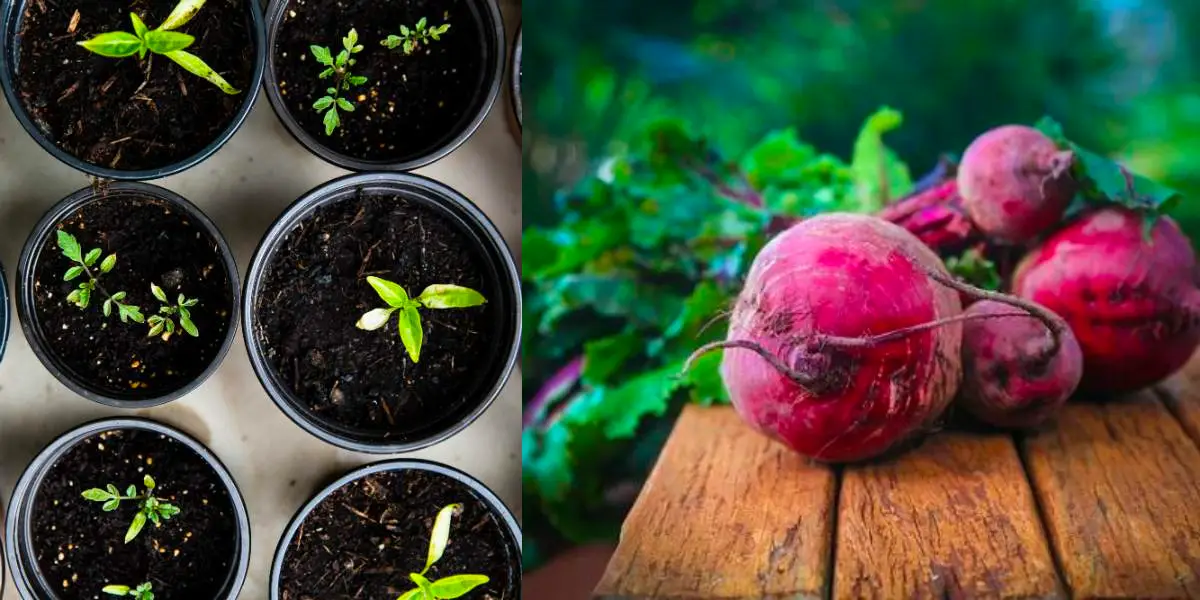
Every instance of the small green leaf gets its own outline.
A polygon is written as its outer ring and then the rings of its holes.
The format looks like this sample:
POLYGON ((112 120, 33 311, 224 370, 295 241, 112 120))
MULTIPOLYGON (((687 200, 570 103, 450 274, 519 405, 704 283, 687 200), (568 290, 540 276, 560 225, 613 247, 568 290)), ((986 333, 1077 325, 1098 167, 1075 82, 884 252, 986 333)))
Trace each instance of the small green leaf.
POLYGON ((205 0, 181 0, 159 27, 159 30, 170 31, 178 28, 189 22, 205 4, 205 0))
POLYGON ((199 333, 197 328, 187 312, 181 309, 180 316, 180 325, 186 333, 193 337, 199 337, 199 333))
POLYGON ((154 30, 146 34, 145 38, 146 46, 151 51, 160 54, 165 54, 183 49, 192 45, 195 40, 194 36, 188 34, 172 31, 154 30))
POLYGON ((333 67, 328 67, 317 76, 321 79, 325 79, 334 73, 333 67))
POLYGON ((166 318, 168 319, 164 319, 163 324, 165 327, 165 332, 168 336, 174 333, 176 328, 175 323, 172 319, 166 318))
POLYGON ((357 328, 368 331, 373 331, 385 326, 391 315, 397 308, 377 308, 362 315, 356 324, 357 328))
POLYGON ((416 23, 416 28, 418 32, 425 30, 427 23, 427 18, 423 17, 416 23))
POLYGON ((405 25, 401 25, 400 28, 401 35, 406 36, 410 35, 411 32, 409 28, 405 25))
POLYGON ((136 537, 141 532, 145 525, 147 520, 147 515, 143 512, 138 512, 135 516, 132 523, 126 534, 124 539, 125 543, 128 543, 136 537))
POLYGON ((337 67, 345 67, 350 57, 348 50, 342 50, 337 55, 334 62, 337 67))
POLYGON ((435 309, 463 308, 477 306, 486 303, 484 296, 477 291, 461 286, 450 284, 435 284, 427 287, 416 300, 428 308, 435 309))
POLYGON ((76 262, 82 262, 82 251, 80 246, 75 237, 63 230, 57 230, 57 242, 59 247, 67 258, 76 262))
POLYGON ((98 488, 93 488, 84 491, 81 496, 88 500, 100 502, 109 500, 113 496, 110 493, 98 488))
POLYGON ((90 303, 92 293, 90 288, 85 287, 78 290, 79 292, 78 301, 80 308, 87 308, 90 303))
POLYGON ((368 276, 367 281, 375 290, 381 299, 391 307, 402 308, 408 305, 409 297, 404 288, 397 284, 374 276, 368 276))
POLYGON ((411 573, 410 578, 422 591, 427 599, 435 599, 436 597, 431 588, 431 582, 421 574, 417 573, 411 573))
POLYGON ((100 248, 95 248, 88 252, 84 259, 84 263, 88 266, 93 266, 100 257, 102 252, 100 248))
POLYGON ((137 495, 137 489, 135 485, 131 485, 126 488, 125 496, 129 497, 133 497, 137 495))
POLYGON ((428 572, 429 568, 441 558, 449 541, 450 529, 453 517, 462 513, 462 504, 455 503, 443 507, 436 516, 432 530, 426 564, 421 574, 428 572))
POLYGON ((417 41, 409 39, 405 41, 404 45, 403 50, 405 54, 411 54, 416 49, 417 45, 417 41))
POLYGON ((117 497, 121 495, 119 491, 114 484, 108 484, 107 487, 108 493, 112 496, 117 497))
POLYGON ((107 317, 111 316, 112 304, 112 298, 105 300, 102 307, 103 315, 107 317))
POLYGON ((353 104, 343 98, 338 97, 336 101, 340 109, 346 112, 352 112, 356 109, 353 104))
POLYGON ((334 99, 328 96, 325 96, 320 98, 313 104, 313 108, 318 111, 322 111, 328 108, 334 104, 334 99))
POLYGON ((326 135, 332 135, 333 131, 339 126, 340 120, 336 109, 331 109, 325 113, 323 121, 325 128, 326 135))
POLYGON ((488 582, 489 578, 483 575, 464 574, 443 578, 433 582, 430 587, 435 597, 442 600, 451 600, 467 594, 475 588, 488 582))
POLYGON ((144 476, 143 483, 148 492, 152 490, 156 487, 156 483, 154 479, 148 474, 144 476))
POLYGON ((112 295, 112 299, 117 302, 124 300, 127 294, 123 291, 119 291, 112 295))
POLYGON ((111 512, 116 510, 119 506, 120 500, 116 498, 113 498, 105 503, 102 507, 102 510, 106 512, 111 512))
POLYGON ((394 35, 389 35, 386 39, 381 42, 381 46, 382 45, 390 49, 394 49, 403 41, 401 37, 394 35))
POLYGON ((85 272, 82 266, 74 266, 69 269, 64 276, 64 281, 70 281, 77 278, 85 272))
POLYGON ((333 58, 330 50, 326 47, 311 45, 310 50, 316 59, 320 64, 333 67, 333 58))
POLYGON ((133 55, 143 48, 143 41, 135 35, 127 32, 119 31, 100 34, 88 40, 76 44, 94 53, 111 58, 121 58, 133 55))
POLYGON ((368 78, 364 76, 349 76, 348 81, 353 85, 360 85, 365 84, 368 80, 368 78))
POLYGON ((155 298, 162 302, 168 302, 167 297, 164 290, 155 283, 151 283, 151 291, 155 298))
POLYGON ((179 514, 182 511, 176 506, 168 503, 164 503, 159 506, 159 512, 164 519, 169 519, 174 516, 179 514))
POLYGON ((117 258, 116 254, 110 254, 101 262, 100 268, 102 273, 107 273, 111 271, 115 266, 117 258))
POLYGON ((414 363, 418 363, 423 341, 423 334, 420 316, 416 308, 410 306, 401 310, 398 326, 401 339, 409 355, 414 363))
POLYGON ((144 323, 145 318, 141 311, 138 307, 127 305, 119 305, 118 308, 120 318, 122 322, 127 322, 127 320, 132 320, 137 323, 144 323))
POLYGON ((225 93, 231 95, 240 93, 238 89, 233 88, 228 82, 198 57, 183 50, 177 50, 163 54, 186 70, 214 84, 225 93))
POLYGON ((76 289, 69 293, 66 299, 67 302, 72 304, 79 305, 81 291, 80 289, 76 289))
POLYGON ((103 593, 120 596, 128 595, 131 590, 128 586, 122 585, 108 585, 101 589, 103 593))
POLYGON ((347 36, 343 38, 343 43, 344 47, 348 52, 353 50, 357 46, 358 36, 356 29, 352 28, 348 32, 347 36))
POLYGON ((149 30, 141 18, 135 13, 129 13, 136 36, 144 39, 149 30))

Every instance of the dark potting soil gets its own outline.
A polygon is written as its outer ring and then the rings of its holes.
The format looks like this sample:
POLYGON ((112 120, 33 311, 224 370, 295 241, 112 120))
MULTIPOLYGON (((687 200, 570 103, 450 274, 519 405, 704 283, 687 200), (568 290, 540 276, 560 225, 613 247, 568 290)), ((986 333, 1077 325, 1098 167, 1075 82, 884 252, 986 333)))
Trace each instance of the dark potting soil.
POLYGON ((75 236, 85 252, 99 247, 105 256, 115 252, 118 261, 111 272, 99 275, 100 286, 110 294, 126 291, 124 303, 139 307, 148 320, 162 305, 151 293, 151 281, 162 287, 173 304, 181 293, 200 302, 189 310, 200 335, 194 338, 178 328, 168 341, 149 337, 149 324, 121 323, 115 310, 106 318, 101 310, 105 296, 97 289, 87 309, 80 309, 65 299, 87 276, 66 283, 63 276, 74 263, 58 248, 56 231, 46 237, 35 271, 35 312, 50 349, 74 374, 98 390, 117 397, 159 397, 187 385, 206 370, 219 353, 227 333, 232 302, 230 279, 216 241, 184 212, 160 200, 122 195, 91 201, 59 223, 59 228, 75 236))
POLYGON ((163 167, 194 155, 216 139, 230 125, 251 87, 255 60, 255 48, 245 2, 257 0, 208 0, 200 12, 179 30, 197 38, 187 52, 197 55, 242 93, 229 96, 214 85, 186 71, 166 57, 149 54, 141 61, 136 56, 122 59, 101 57, 75 44, 108 31, 132 31, 130 12, 138 14, 151 29, 157 27, 174 8, 176 1, 124 0, 25 0, 16 88, 35 125, 59 148, 89 163, 121 170, 143 170, 163 167))
POLYGON ((399 162, 422 155, 460 132, 467 124, 468 113, 477 102, 477 92, 484 84, 484 23, 474 0, 294 0, 286 7, 273 50, 280 93, 291 114, 303 129, 331 150, 363 160, 399 162), (334 56, 342 49, 342 38, 354 27, 364 48, 358 55, 351 74, 368 77, 367 82, 350 90, 345 97, 355 105, 354 113, 339 113, 342 125, 327 137, 323 123, 324 114, 313 109, 314 101, 325 95, 333 80, 317 78, 323 69, 310 52, 310 45, 326 46, 334 56), (424 16, 431 27, 449 23, 451 28, 437 41, 433 41, 406 57, 400 47, 392 51, 380 44, 389 35, 399 35, 401 24, 411 28, 424 16))
POLYGON ((393 599, 415 586, 407 576, 424 568, 433 523, 438 512, 447 504, 462 503, 463 511, 452 520, 448 545, 442 557, 426 575, 432 581, 452 575, 475 574, 488 576, 489 582, 471 591, 464 599, 517 600, 520 596, 519 558, 505 533, 502 522, 490 512, 486 504, 467 486, 440 474, 417 470, 382 473, 359 479, 333 492, 307 516, 286 552, 281 571, 281 599, 286 600, 346 600, 368 598, 393 599))
POLYGON ((448 283, 473 288, 490 299, 493 292, 484 276, 484 268, 469 238, 452 221, 422 204, 396 195, 369 195, 361 192, 315 210, 281 241, 264 273, 255 308, 258 322, 255 333, 279 378, 315 417, 350 429, 401 440, 445 427, 477 389, 483 372, 487 371, 491 334, 499 320, 493 303, 465 309, 420 310, 425 341, 417 365, 409 359, 399 335, 395 316, 380 330, 364 331, 354 326, 363 313, 386 305, 365 279, 370 274, 399 284, 414 298, 428 285, 448 283))
POLYGON ((63 600, 105 598, 100 589, 109 584, 134 586, 149 581, 157 600, 213 598, 235 566, 237 537, 235 512, 229 493, 213 469, 191 449, 168 436, 140 429, 111 430, 85 439, 66 452, 48 471, 34 499, 31 530, 36 561, 45 579, 63 600), (137 502, 123 501, 114 512, 103 512, 101 504, 82 498, 83 490, 115 484, 122 492, 132 484, 144 492, 143 477, 149 473, 156 481, 155 496, 177 506, 181 512, 157 528, 149 522, 138 536, 126 544, 123 539, 137 510, 137 502))

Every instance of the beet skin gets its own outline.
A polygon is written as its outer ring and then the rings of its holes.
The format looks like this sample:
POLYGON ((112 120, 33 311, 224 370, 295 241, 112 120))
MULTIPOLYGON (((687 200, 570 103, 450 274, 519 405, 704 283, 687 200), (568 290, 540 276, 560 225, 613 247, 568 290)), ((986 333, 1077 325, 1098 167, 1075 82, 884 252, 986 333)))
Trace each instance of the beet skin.
POLYGON ((957 176, 958 190, 962 197, 965 209, 977 227, 993 240, 1014 244, 1026 243, 1049 231, 1062 217, 1076 190, 1076 184, 1069 173, 1075 157, 1072 152, 1060 150, 1052 140, 1034 128, 1021 125, 1007 125, 992 129, 980 135, 966 148, 957 176))
POLYGON ((1060 315, 1068 322, 1084 354, 1084 375, 1081 389, 1104 392, 1127 392, 1155 384, 1179 369, 1191 356, 1200 342, 1200 294, 1195 285, 1196 260, 1189 242, 1171 218, 1159 217, 1148 240, 1143 234, 1143 216, 1124 208, 1110 207, 1085 214, 1048 238, 1041 246, 1028 254, 1017 267, 1013 287, 1015 294, 1038 303, 1060 315))
POLYGON ((854 343, 870 336, 960 315, 961 307, 957 292, 932 281, 927 272, 947 273, 938 257, 908 231, 878 218, 864 215, 826 214, 803 221, 775 237, 756 257, 733 312, 720 371, 735 409, 751 426, 802 454, 826 462, 856 461, 877 456, 930 429, 945 410, 960 384, 961 322, 952 322, 881 343, 854 343))

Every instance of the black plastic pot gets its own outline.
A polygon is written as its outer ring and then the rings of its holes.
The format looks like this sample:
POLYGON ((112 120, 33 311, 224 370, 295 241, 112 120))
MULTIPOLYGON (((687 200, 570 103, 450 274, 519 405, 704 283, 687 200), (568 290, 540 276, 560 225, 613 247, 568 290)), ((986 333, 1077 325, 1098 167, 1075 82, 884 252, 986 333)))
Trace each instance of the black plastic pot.
POLYGON ((420 155, 396 162, 362 160, 330 149, 317 138, 303 129, 292 115, 280 94, 276 65, 275 50, 278 30, 291 0, 271 0, 267 9, 267 46, 266 69, 263 82, 267 96, 274 111, 289 133, 311 153, 336 166, 353 171, 409 171, 428 165, 446 156, 459 147, 476 132, 492 108, 502 86, 506 54, 504 28, 500 11, 495 0, 471 0, 477 9, 477 13, 484 21, 482 28, 486 35, 485 46, 488 51, 484 61, 486 69, 483 86, 477 90, 472 110, 467 113, 456 131, 448 133, 444 142, 420 155))
POLYGON ((56 379, 81 396, 98 403, 119 408, 146 408, 167 403, 185 395, 200 385, 219 367, 235 337, 238 323, 239 280, 236 262, 226 240, 213 222, 197 207, 179 195, 162 187, 140 182, 119 182, 109 184, 99 192, 91 187, 81 189, 66 197, 50 209, 35 226, 22 251, 18 266, 16 293, 16 305, 21 327, 35 354, 56 379), (190 383, 174 391, 165 394, 149 395, 133 391, 119 396, 96 389, 78 376, 50 349, 36 313, 34 282, 36 267, 48 237, 53 235, 59 222, 84 205, 100 199, 119 198, 123 196, 151 197, 167 203, 184 213, 216 241, 230 282, 230 306, 225 337, 219 350, 208 367, 190 383))
POLYGON ((503 238, 487 216, 465 197, 446 185, 426 177, 405 173, 365 173, 345 176, 317 187, 296 200, 270 227, 251 260, 243 291, 242 324, 249 357, 256 374, 268 394, 281 411, 306 431, 328 443, 347 449, 367 453, 397 453, 419 450, 451 437, 475 421, 493 402, 507 382, 516 360, 521 332, 522 302, 518 271, 503 238), (356 195, 359 191, 399 194, 439 211, 451 221, 459 224, 466 235, 477 244, 477 252, 484 263, 484 270, 496 297, 488 299, 505 319, 501 334, 491 340, 493 352, 488 361, 486 380, 474 401, 464 403, 460 414, 453 415, 453 424, 420 439, 401 442, 353 430, 315 418, 281 380, 264 355, 259 336, 256 307, 259 290, 276 249, 291 230, 320 207, 356 195))
POLYGON ((258 0, 248 0, 245 5, 256 48, 254 73, 251 82, 243 92, 243 102, 233 120, 219 137, 195 154, 178 162, 160 168, 141 170, 120 170, 89 163, 66 152, 57 146, 35 125, 17 92, 15 80, 19 65, 19 32, 26 5, 31 0, 4 1, 0 20, 0 82, 9 106, 20 124, 39 145, 58 160, 80 171, 98 177, 120 181, 133 181, 157 179, 182 172, 206 160, 226 143, 245 121, 258 95, 259 85, 265 68, 267 51, 264 17, 258 0))
POLYGON ((175 428, 146 419, 134 418, 114 418, 90 422, 59 436, 35 457, 17 482, 5 522, 5 538, 8 543, 4 550, 6 563, 12 572, 15 587, 22 598, 37 600, 56 600, 58 596, 53 585, 45 580, 37 565, 31 530, 32 510, 37 493, 47 473, 60 457, 82 440, 105 431, 120 429, 141 429, 171 437, 197 453, 216 473, 225 486, 233 503, 238 539, 236 560, 226 583, 211 596, 215 600, 235 600, 243 585, 249 568, 250 550, 250 531, 248 510, 235 481, 218 458, 201 443, 175 428))
POLYGON ((0 361, 2 361, 4 356, 11 326, 11 313, 6 275, 2 265, 0 265, 0 361))
POLYGON ((510 92, 512 105, 516 121, 516 134, 518 143, 520 143, 523 124, 522 73, 522 27, 518 26, 514 46, 511 70, 511 88, 510 92))
MULTIPOLYGON (((516 519, 504 503, 486 486, 469 475, 452 467, 431 461, 417 460, 388 460, 367 465, 354 470, 339 478, 315 494, 293 517, 278 544, 272 564, 269 593, 270 600, 281 600, 281 573, 285 556, 308 515, 333 492, 357 480, 378 473, 395 471, 418 470, 436 473, 453 479, 474 491, 507 530, 513 555, 519 563, 522 550, 522 534, 516 519)), ((514 565, 514 569, 520 572, 520 565, 514 565)))

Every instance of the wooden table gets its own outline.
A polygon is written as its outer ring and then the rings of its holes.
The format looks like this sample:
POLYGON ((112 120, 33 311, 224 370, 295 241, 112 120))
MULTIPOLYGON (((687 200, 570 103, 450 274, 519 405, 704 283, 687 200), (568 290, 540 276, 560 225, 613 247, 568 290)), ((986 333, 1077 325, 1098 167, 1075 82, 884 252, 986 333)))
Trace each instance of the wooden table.
POLYGON ((709 599, 882 598, 1200 598, 1200 354, 1182 372, 1160 386, 1112 403, 1071 402, 1050 428, 1024 436, 941 432, 914 451, 888 462, 840 469, 816 465, 753 432, 728 407, 685 409, 641 495, 624 523, 619 547, 594 594, 600 598, 709 599))

